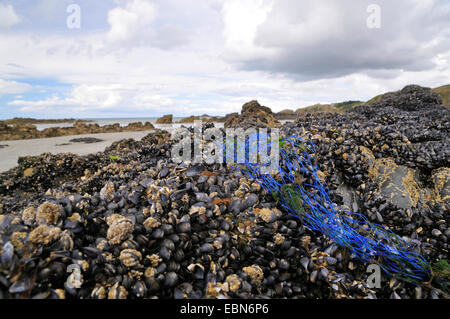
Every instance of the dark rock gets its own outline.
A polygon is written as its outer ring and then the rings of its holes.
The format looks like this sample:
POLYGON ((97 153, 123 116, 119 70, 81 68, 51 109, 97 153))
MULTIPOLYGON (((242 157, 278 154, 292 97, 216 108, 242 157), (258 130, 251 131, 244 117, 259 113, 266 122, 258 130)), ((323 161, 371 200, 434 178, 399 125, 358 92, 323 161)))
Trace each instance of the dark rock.
POLYGON ((261 127, 279 127, 280 123, 275 117, 275 116, 269 107, 262 106, 256 101, 252 101, 243 105, 242 108, 241 115, 233 114, 226 117, 224 126, 228 128, 241 128, 246 129, 252 127, 252 128, 261 127))
POLYGON ((89 144, 96 143, 104 141, 103 140, 92 137, 86 137, 84 138, 79 138, 71 139, 70 142, 75 143, 82 143, 89 144))

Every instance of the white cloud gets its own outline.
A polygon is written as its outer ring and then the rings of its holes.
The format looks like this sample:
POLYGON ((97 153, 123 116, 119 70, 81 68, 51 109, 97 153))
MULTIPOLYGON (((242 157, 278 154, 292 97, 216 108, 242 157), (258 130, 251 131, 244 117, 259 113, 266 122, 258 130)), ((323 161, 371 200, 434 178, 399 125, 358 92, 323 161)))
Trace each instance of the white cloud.
POLYGON ((261 49, 255 46, 254 41, 257 34, 258 27, 266 20, 267 16, 272 9, 273 4, 273 0, 224 0, 222 10, 224 25, 224 30, 223 32, 226 43, 226 48, 238 55, 240 54, 255 55, 257 56, 261 49))
MULTIPOLYGON (((110 24, 103 29, 80 33, 72 32, 38 35, 31 30, 15 33, 0 33, 0 77, 21 83, 29 78, 44 79, 71 85, 72 89, 68 93, 50 85, 35 86, 39 90, 46 90, 30 98, 16 97, 7 107, 15 112, 48 114, 53 113, 63 116, 109 116, 119 114, 154 116, 171 113, 179 116, 208 113, 214 115, 240 111, 241 105, 253 98, 277 111, 320 103, 329 103, 352 99, 368 99, 380 93, 400 89, 405 85, 413 83, 434 87, 450 83, 450 51, 445 49, 449 32, 445 18, 450 10, 430 10, 438 2, 430 0, 422 9, 412 2, 408 22, 422 22, 414 27, 401 23, 393 24, 394 30, 368 44, 357 32, 348 32, 348 17, 335 16, 332 9, 312 15, 300 5, 320 6, 321 2, 253 0, 213 0, 209 1, 187 0, 160 0, 142 1, 123 1, 109 12, 103 11, 110 24), (422 65, 423 57, 429 57, 431 68, 412 68, 411 55, 422 65), (301 34, 304 45, 312 48, 311 53, 304 55, 298 39, 301 34), (409 68, 398 70, 396 62, 408 64, 409 68), (343 38, 349 46, 342 48, 336 45, 343 38), (310 75, 298 81, 299 70, 310 75), (381 66, 366 70, 375 60, 381 66), (410 50, 412 45, 422 50, 410 50), (330 74, 339 75, 331 79, 330 74), (284 8, 282 3, 291 4, 284 8)), ((390 15, 400 15, 385 9, 386 18, 382 26, 389 27, 390 15)), ((356 7, 359 1, 352 1, 356 7)))
POLYGON ((138 0, 134 0, 127 3, 125 7, 117 7, 108 12, 108 22, 110 25, 110 30, 107 36, 107 40, 114 43, 117 42, 121 42, 129 40, 152 30, 152 24, 156 17, 156 7, 151 1, 138 0))
POLYGON ((141 46, 156 47, 163 49, 170 49, 187 43, 188 39, 188 33, 180 26, 175 24, 161 23, 158 20, 159 11, 158 6, 154 1, 146 0, 131 0, 126 3, 124 7, 118 6, 108 12, 108 21, 110 29, 106 36, 105 51, 121 49, 125 48, 128 49, 141 46))
POLYGON ((24 83, 13 81, 11 81, 0 79, 0 98, 2 95, 11 94, 18 94, 23 93, 31 89, 31 85, 24 83))
MULTIPOLYGON (((403 70, 410 71, 430 70, 436 66, 431 60, 438 54, 448 52, 450 48, 450 4, 444 0, 415 1, 399 0, 395 1, 381 0, 377 2, 381 8, 381 29, 368 29, 366 22, 368 15, 366 10, 371 1, 367 0, 339 2, 332 0, 302 0, 274 1, 270 10, 259 20, 255 31, 255 25, 248 26, 242 25, 243 30, 241 34, 251 33, 251 39, 246 35, 246 42, 251 44, 236 46, 230 61, 237 62, 240 67, 247 70, 259 70, 276 73, 292 74, 301 80, 337 77, 360 72, 372 72, 373 77, 378 74, 384 77, 393 69, 397 75, 403 70)), ((240 40, 239 27, 224 9, 225 30, 236 27, 236 33, 228 32, 228 42, 240 40)), ((233 0, 226 0, 224 8, 231 2, 236 12, 232 15, 239 18, 249 15, 248 6, 238 4, 233 0)), ((257 13, 262 1, 248 0, 245 3, 260 4, 256 8, 257 13)))
POLYGON ((36 101, 16 100, 9 102, 8 105, 15 106, 21 106, 21 112, 44 111, 59 111, 62 109, 70 109, 79 111, 83 111, 93 109, 101 110, 117 106, 121 100, 121 96, 117 91, 119 87, 117 86, 92 86, 83 84, 74 88, 69 96, 65 98, 61 98, 59 95, 55 94, 45 99, 36 101))
POLYGON ((4 28, 8 28, 17 24, 21 21, 20 17, 17 15, 12 5, 5 5, 1 3, 0 4, 0 29, 4 28))

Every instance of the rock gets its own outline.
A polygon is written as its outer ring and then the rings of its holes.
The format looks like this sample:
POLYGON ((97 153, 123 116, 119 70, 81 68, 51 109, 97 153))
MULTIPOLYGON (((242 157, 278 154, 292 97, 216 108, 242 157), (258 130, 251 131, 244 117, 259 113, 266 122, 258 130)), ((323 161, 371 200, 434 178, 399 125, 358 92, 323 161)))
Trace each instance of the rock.
POLYGON ((115 189, 114 183, 110 182, 109 182, 101 189, 100 194, 100 198, 103 200, 107 201, 111 201, 114 199, 114 195, 115 189))
MULTIPOLYGON (((225 123, 231 123, 238 120, 239 117, 239 113, 235 112, 236 113, 231 113, 224 116, 223 121, 225 123)), ((226 127, 224 123, 225 128, 226 127)))
POLYGON ((86 137, 84 138, 78 138, 72 139, 68 142, 77 143, 82 143, 89 144, 96 143, 104 141, 103 140, 92 137, 86 137))
POLYGON ((434 187, 434 191, 436 199, 440 202, 450 203, 450 168, 446 167, 437 169, 432 172, 431 180, 433 181, 434 187))
POLYGON ((434 105, 442 105, 442 100, 439 94, 434 92, 429 88, 422 87, 417 85, 409 85, 399 91, 384 94, 378 101, 374 103, 374 107, 381 106, 391 106, 402 110, 409 111, 416 111, 434 105))
POLYGON ((122 250, 119 257, 122 263, 127 267, 133 267, 138 266, 142 258, 142 254, 138 251, 134 249, 125 249, 123 250, 122 250))
POLYGON ((165 115, 157 119, 156 124, 172 124, 173 120, 173 115, 171 114, 167 115, 165 115))
POLYGON ((378 184, 380 195, 393 204, 400 208, 409 209, 416 207, 419 201, 423 196, 423 192, 419 186, 416 171, 407 167, 397 165, 393 159, 389 158, 381 158, 375 160, 373 165, 369 171, 369 176, 378 184))
POLYGON ((287 110, 283 110, 277 113, 275 113, 275 117, 279 120, 295 120, 297 117, 297 113, 290 109, 285 109, 287 110))
POLYGON ((31 243, 36 244, 46 245, 59 238, 59 237, 61 233, 61 229, 57 227, 45 225, 41 225, 36 228, 30 232, 28 239, 31 243))
POLYGON ((225 281, 228 285, 229 290, 233 292, 235 292, 239 289, 241 285, 241 281, 239 277, 235 274, 231 274, 226 277, 225 281))
POLYGON ((297 116, 303 116, 308 113, 335 113, 340 112, 340 110, 333 106, 328 104, 316 104, 306 107, 297 109, 295 112, 297 116))
POLYGON ((33 223, 35 219, 35 216, 36 212, 34 207, 32 206, 30 206, 24 210, 22 214, 22 219, 25 225, 31 226, 33 223))
POLYGON ((36 222, 39 224, 51 224, 56 225, 61 215, 61 208, 59 205, 48 202, 44 203, 38 207, 36 217, 36 222))
POLYGON ((264 276, 263 270, 257 265, 250 265, 252 266, 245 267, 244 266, 242 270, 257 284, 261 283, 264 276))
MULTIPOLYGON (((141 122, 131 123, 124 127, 117 123, 101 127, 97 124, 87 124, 86 121, 75 121, 72 127, 55 127, 47 128, 41 131, 37 130, 36 126, 29 123, 15 122, 12 127, 0 121, 0 140, 12 140, 25 139, 44 138, 62 136, 67 136, 85 134, 107 133, 120 132, 128 132, 137 131, 154 130, 154 126, 149 122, 142 124, 141 122)), ((81 139, 75 139, 75 142, 94 143, 102 141, 94 138, 85 138, 81 139)))
POLYGON ((134 229, 133 223, 128 219, 123 216, 115 214, 107 218, 107 222, 109 226, 107 233, 107 237, 111 244, 119 244, 126 240, 130 238, 134 229))
POLYGON ((32 168, 28 168, 26 169, 25 169, 23 174, 25 178, 26 177, 33 175, 34 169, 32 168))
POLYGON ((224 126, 227 128, 243 128, 243 129, 259 127, 261 128, 266 127, 270 127, 275 128, 281 125, 269 107, 261 106, 256 100, 246 103, 242 106, 241 115, 232 114, 227 116, 224 126))
MULTIPOLYGON (((324 233, 310 229, 304 218, 312 211, 305 205, 299 206, 303 220, 289 214, 280 203, 280 194, 267 192, 254 178, 224 165, 174 164, 170 158, 171 141, 168 134, 158 130, 139 141, 127 139, 114 143, 103 152, 81 156, 70 154, 45 154, 20 158, 17 167, 0 174, 0 298, 62 298, 69 294, 71 299, 98 298, 216 298, 388 298, 394 290, 401 299, 415 298, 414 285, 397 282, 382 289, 367 289, 365 265, 337 243, 341 233, 339 220, 334 231, 326 227, 324 233), (63 284, 76 278, 66 271, 73 262, 81 267, 83 282, 80 289, 71 289, 63 284), (60 206, 60 216, 50 205, 39 214, 40 225, 36 222, 37 208, 47 202, 60 206), (25 178, 24 171, 32 167, 33 173, 25 178), (32 279, 31 290, 22 280, 32 279)), ((406 111, 390 106, 366 107, 344 113, 309 113, 279 128, 284 136, 300 136, 316 145, 311 157, 321 171, 316 173, 321 181, 326 181, 331 201, 341 207, 341 194, 350 211, 355 211, 410 242, 430 264, 448 258, 448 240, 450 232, 447 215, 449 153, 448 130, 450 110, 439 106, 431 106, 415 111, 406 111), (397 206, 403 199, 405 205, 406 209, 397 206)), ((294 182, 309 192, 313 180, 311 175, 305 174, 294 182)), ((363 226, 353 229, 364 236, 375 237, 363 226)), ((317 211, 316 218, 333 227, 321 212, 317 211)), ((76 130, 86 130, 86 123, 76 123, 76 130)), ((430 298, 430 290, 424 290, 421 297, 430 298)), ((103 129, 118 130, 117 124, 103 129)), ((349 216, 338 209, 339 216, 349 216)))
POLYGON ((126 299, 128 295, 128 293, 126 289, 117 282, 118 283, 115 283, 113 287, 111 287, 108 293, 108 299, 126 299))
POLYGON ((193 123, 196 121, 203 121, 202 117, 198 116, 191 116, 184 118, 179 121, 178 123, 182 124, 193 123))
POLYGON ((256 215, 260 218, 267 223, 271 223, 275 221, 276 220, 278 216, 276 212, 274 210, 266 209, 268 208, 265 208, 261 209, 255 209, 255 215, 256 215))
POLYGON ((160 226, 160 222, 158 222, 158 220, 152 217, 148 217, 143 223, 144 226, 147 231, 151 231, 156 228, 160 226))

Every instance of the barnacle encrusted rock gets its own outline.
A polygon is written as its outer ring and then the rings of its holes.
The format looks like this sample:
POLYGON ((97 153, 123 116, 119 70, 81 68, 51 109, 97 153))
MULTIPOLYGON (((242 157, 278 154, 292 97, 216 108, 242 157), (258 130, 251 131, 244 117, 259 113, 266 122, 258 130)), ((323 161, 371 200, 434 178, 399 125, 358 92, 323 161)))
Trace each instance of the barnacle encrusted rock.
POLYGON ((153 267, 157 267, 162 260, 162 259, 159 255, 155 254, 153 254, 145 257, 150 260, 150 262, 153 267))
POLYGON ((36 212, 35 208, 32 206, 27 207, 22 213, 22 219, 25 225, 31 226, 35 220, 36 212))
POLYGON ((114 195, 115 189, 114 183, 110 182, 109 182, 101 189, 100 194, 100 198, 103 200, 107 201, 111 201, 114 199, 114 195))
POLYGON ((11 235, 11 243, 12 243, 14 247, 18 248, 22 247, 25 243, 28 233, 24 232, 16 232, 11 235))
POLYGON ((278 233, 274 235, 274 240, 275 244, 280 245, 285 241, 285 237, 282 235, 278 233))
POLYGON ((378 185, 380 194, 385 198, 400 208, 409 209, 416 206, 423 195, 421 189, 418 184, 416 176, 416 171, 410 168, 404 166, 400 166, 396 164, 394 159, 390 158, 380 158, 375 160, 369 170, 369 175, 378 185))
POLYGON ((434 189, 436 197, 438 201, 450 203, 450 168, 446 167, 442 168, 440 168, 432 172, 432 180, 434 184, 434 189))
POLYGON ((146 278, 154 277, 156 273, 156 269, 153 267, 147 267, 145 270, 144 274, 146 278))
POLYGON ((282 124, 276 119, 275 115, 270 108, 261 105, 256 101, 254 100, 246 103, 242 106, 242 110, 240 115, 236 113, 230 114, 226 116, 224 126, 227 128, 242 128, 246 129, 252 127, 278 127, 282 124))
POLYGON ((275 221, 279 215, 278 213, 279 211, 275 209, 272 209, 265 208, 261 209, 255 209, 255 215, 257 216, 267 223, 271 223, 275 221))
POLYGON ((59 237, 61 233, 61 229, 57 227, 45 225, 45 224, 39 226, 32 231, 30 233, 28 239, 31 243, 38 244, 42 244, 46 245, 59 238, 59 237))
POLYGON ((241 283, 240 278, 235 274, 231 274, 233 275, 228 275, 225 280, 226 284, 227 283, 229 291, 234 292, 238 291, 241 285, 241 283))
POLYGON ((61 206, 48 202, 44 203, 38 207, 36 217, 36 222, 39 224, 51 224, 56 225, 61 215, 61 206))
POLYGON ((252 266, 244 267, 243 270, 255 283, 260 284, 262 281, 264 274, 262 269, 257 265, 250 265, 252 266))
POLYGON ((121 261, 125 266, 130 267, 134 267, 138 265, 142 258, 142 254, 138 251, 134 249, 126 249, 122 250, 119 257, 121 261))
POLYGON ((152 217, 148 217, 143 223, 144 226, 146 230, 151 230, 160 226, 160 222, 158 222, 158 220, 152 217))
POLYGON ((109 226, 107 233, 107 238, 111 244, 119 244, 131 237, 134 227, 133 223, 125 217, 117 214, 113 214, 107 218, 107 222, 109 226))
POLYGON ((128 293, 126 289, 118 283, 117 283, 112 287, 111 287, 108 293, 108 299, 126 299, 128 295, 128 293))

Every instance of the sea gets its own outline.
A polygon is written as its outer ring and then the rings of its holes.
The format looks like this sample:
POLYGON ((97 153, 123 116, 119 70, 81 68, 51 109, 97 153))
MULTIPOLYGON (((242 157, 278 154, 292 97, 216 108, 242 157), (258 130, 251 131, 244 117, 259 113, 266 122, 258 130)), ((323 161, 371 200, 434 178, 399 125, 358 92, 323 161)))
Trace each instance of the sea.
MULTIPOLYGON (((91 121, 86 124, 97 124, 101 126, 109 125, 117 123, 122 127, 126 126, 131 123, 141 122, 142 123, 149 122, 153 124, 156 129, 167 129, 180 127, 182 125, 188 127, 193 125, 193 123, 177 124, 179 123, 169 124, 156 124, 158 117, 151 117, 147 118, 91 118, 79 119, 82 120, 86 120, 91 121)), ((50 124, 34 124, 39 131, 41 131, 47 128, 56 127, 69 127, 73 126, 73 123, 52 123, 50 124)), ((173 117, 173 122, 178 122, 184 117, 173 117)), ((223 127, 223 123, 214 123, 216 127, 223 127)))

